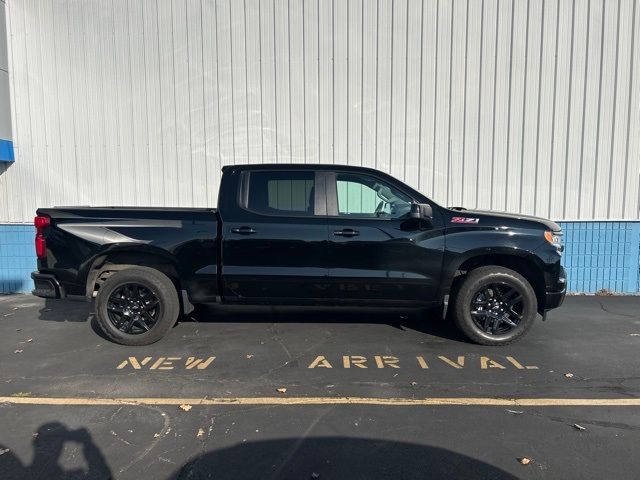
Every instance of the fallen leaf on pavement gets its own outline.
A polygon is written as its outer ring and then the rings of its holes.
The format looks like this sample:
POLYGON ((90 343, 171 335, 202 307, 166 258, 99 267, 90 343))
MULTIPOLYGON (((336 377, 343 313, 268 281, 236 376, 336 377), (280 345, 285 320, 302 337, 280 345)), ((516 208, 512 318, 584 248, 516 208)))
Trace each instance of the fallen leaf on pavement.
POLYGON ((412 386, 416 386, 417 384, 417 382, 413 381, 410 383, 412 386))
POLYGON ((33 342, 33 338, 30 338, 25 341, 28 343, 29 343, 33 342))
POLYGON ((518 458, 519 463, 523 465, 528 465, 531 461, 532 460, 526 457, 524 457, 519 459, 518 458))
POLYGON ((199 429, 196 436, 201 439, 202 438, 204 437, 205 433, 205 431, 201 428, 199 428, 199 429))
POLYGON ((282 394, 286 393, 287 389, 288 388, 281 387, 283 388, 277 388, 277 392, 282 393, 282 394))
POLYGON ((188 404, 183 404, 179 406, 180 409, 184 411, 188 411, 191 410, 192 406, 188 404))
POLYGON ((156 438, 160 437, 160 434, 158 433, 154 433, 154 438, 156 438))
POLYGON ((313 479, 317 479, 321 476, 318 473, 314 472, 311 474, 311 478, 313 479))
POLYGON ((506 411, 509 413, 514 414, 522 414, 525 412, 521 411, 507 409, 506 411))
POLYGON ((563 375, 567 378, 573 378, 574 376, 574 374, 570 373, 566 373, 563 375))
POLYGON ((248 359, 252 358, 254 356, 251 354, 247 354, 246 357, 248 359))
POLYGON ((23 353, 23 350, 19 349, 18 349, 14 351, 14 355, 15 354, 23 353))
POLYGON ((578 430, 582 431, 586 430, 586 428, 578 424, 575 424, 572 426, 578 430))

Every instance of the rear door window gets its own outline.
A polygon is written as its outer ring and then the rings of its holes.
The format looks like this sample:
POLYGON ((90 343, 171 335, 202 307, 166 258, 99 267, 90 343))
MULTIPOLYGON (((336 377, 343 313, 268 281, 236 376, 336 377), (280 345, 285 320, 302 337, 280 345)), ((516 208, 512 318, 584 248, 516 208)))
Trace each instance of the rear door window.
POLYGON ((257 213, 272 215, 298 215, 314 215, 315 207, 315 175, 313 171, 252 171, 249 176, 247 208, 257 213))

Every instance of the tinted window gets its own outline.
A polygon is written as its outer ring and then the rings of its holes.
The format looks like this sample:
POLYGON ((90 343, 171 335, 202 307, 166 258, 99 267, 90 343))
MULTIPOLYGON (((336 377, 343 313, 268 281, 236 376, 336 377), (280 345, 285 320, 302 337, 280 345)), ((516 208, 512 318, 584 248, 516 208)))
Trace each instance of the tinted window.
POLYGON ((314 215, 314 171, 258 171, 250 173, 249 182, 248 208, 259 213, 275 215, 314 215))
POLYGON ((338 212, 340 216, 348 216, 378 218, 400 218, 405 216, 410 212, 411 198, 390 185, 376 178, 357 174, 338 174, 336 178, 337 182, 338 212))

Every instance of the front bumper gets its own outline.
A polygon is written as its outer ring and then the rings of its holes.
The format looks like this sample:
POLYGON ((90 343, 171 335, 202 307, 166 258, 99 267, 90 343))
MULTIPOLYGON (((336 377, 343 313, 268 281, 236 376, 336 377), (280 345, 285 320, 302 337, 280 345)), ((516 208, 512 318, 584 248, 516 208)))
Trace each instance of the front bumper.
POLYGON ((66 297, 64 289, 57 280, 55 276, 50 274, 45 274, 38 272, 31 272, 31 278, 33 279, 35 287, 32 291, 32 295, 44 298, 49 298, 58 299, 66 297))
POLYGON ((567 282, 566 271, 563 267, 560 267, 560 274, 557 280, 557 282, 553 289, 547 289, 545 296, 545 311, 556 308, 562 305, 563 302, 566 295, 567 282))

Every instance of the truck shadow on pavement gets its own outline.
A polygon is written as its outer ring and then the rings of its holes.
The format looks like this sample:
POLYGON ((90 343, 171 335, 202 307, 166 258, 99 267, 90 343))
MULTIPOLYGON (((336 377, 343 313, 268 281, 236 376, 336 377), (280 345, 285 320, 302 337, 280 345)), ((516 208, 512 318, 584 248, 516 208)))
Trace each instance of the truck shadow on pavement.
POLYGON ((169 478, 176 480, 213 478, 220 479, 278 479, 285 478, 312 479, 316 478, 324 480, 331 479, 458 479, 467 478, 509 480, 518 478, 503 470, 483 462, 449 450, 425 445, 383 440, 341 437, 324 437, 320 438, 291 438, 240 443, 232 447, 205 453, 191 460, 169 478))
MULTIPOLYGON (((469 343, 466 339, 455 327, 450 319, 442 317, 442 311, 422 308, 396 308, 291 306, 253 306, 201 305, 188 315, 182 317, 176 325, 184 322, 213 323, 293 323, 302 324, 306 323, 329 324, 372 324, 387 325, 402 330, 411 330, 444 339, 469 343)), ((93 303, 73 300, 47 300, 38 315, 39 320, 61 322, 89 322, 95 333, 107 340, 100 330, 95 320, 93 303)))
MULTIPOLYGON (((158 469, 159 463, 145 467, 151 478, 167 478, 173 480, 214 478, 219 479, 279 479, 283 478, 356 479, 450 479, 469 478, 510 480, 518 478, 505 471, 486 463, 446 449, 410 443, 372 439, 339 437, 303 438, 297 437, 274 440, 245 442, 229 447, 200 454, 166 477, 157 470, 166 472, 164 464, 158 469)), ((85 479, 106 480, 114 478, 106 457, 95 443, 87 429, 70 430, 60 422, 44 423, 33 437, 33 461, 27 466, 11 451, 0 445, 0 469, 3 479, 12 480, 66 479, 85 479), (82 465, 67 468, 69 464, 78 465, 78 455, 63 452, 67 443, 80 445, 82 465)), ((130 460, 119 455, 117 461, 120 465, 130 460)))

